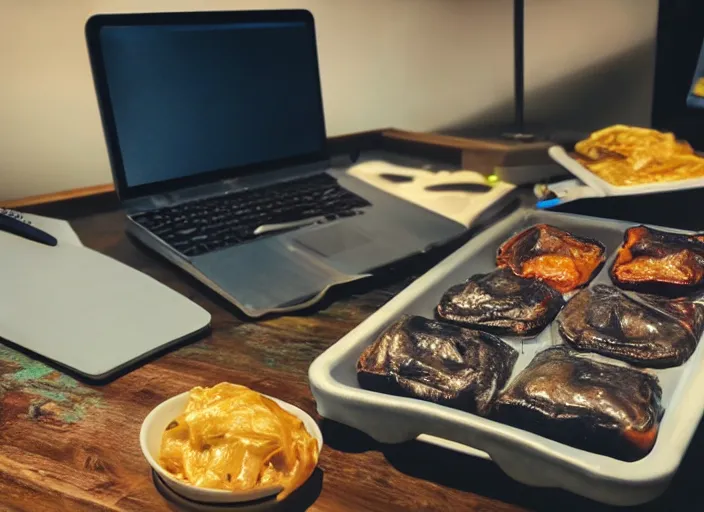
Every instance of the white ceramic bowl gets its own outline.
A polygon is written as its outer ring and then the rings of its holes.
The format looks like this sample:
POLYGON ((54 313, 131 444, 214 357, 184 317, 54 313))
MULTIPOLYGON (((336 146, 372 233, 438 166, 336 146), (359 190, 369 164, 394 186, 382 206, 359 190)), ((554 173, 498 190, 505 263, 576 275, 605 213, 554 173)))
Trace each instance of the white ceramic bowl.
MULTIPOLYGON (((158 462, 162 435, 168 424, 180 415, 184 410, 189 398, 189 392, 185 392, 163 402, 151 411, 142 424, 140 435, 140 444, 144 456, 154 470, 168 486, 185 498, 197 501, 211 503, 235 503, 255 500, 277 494, 282 490, 281 486, 261 488, 250 491, 236 491, 202 488, 180 481, 160 466, 158 462)), ((312 417, 297 407, 276 398, 264 395, 274 401, 283 409, 301 419, 309 434, 318 441, 319 453, 323 445, 323 441, 321 431, 312 417)))

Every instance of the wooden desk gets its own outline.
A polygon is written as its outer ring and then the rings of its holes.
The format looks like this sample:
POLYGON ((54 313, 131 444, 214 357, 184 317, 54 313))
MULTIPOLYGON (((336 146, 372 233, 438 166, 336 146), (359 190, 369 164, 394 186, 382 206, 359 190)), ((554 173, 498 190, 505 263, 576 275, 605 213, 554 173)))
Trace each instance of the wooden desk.
MULTIPOLYGON (((417 442, 391 446, 380 446, 361 433, 318 417, 307 379, 307 369, 312 360, 399 291, 412 278, 406 278, 338 300, 316 313, 252 322, 243 321, 181 272, 133 244, 124 234, 123 213, 116 211, 80 216, 70 203, 62 206, 75 214, 73 225, 85 244, 147 273, 196 301, 213 314, 213 335, 168 354, 101 388, 85 385, 19 353, 0 345, 0 510, 55 511, 111 510, 143 511, 175 509, 155 490, 147 463, 141 455, 138 438, 141 422, 151 409, 165 399, 198 385, 207 386, 223 381, 239 383, 296 404, 320 420, 326 442, 316 475, 300 490, 273 510, 355 511, 428 510, 483 510, 487 511, 548 510, 569 511, 594 510, 596 504, 561 491, 526 487, 511 480, 490 462, 463 456, 417 442)), ((682 468, 666 495, 646 508, 650 510, 698 510, 701 501, 699 460, 704 452, 704 439, 700 432, 695 439, 682 468)))

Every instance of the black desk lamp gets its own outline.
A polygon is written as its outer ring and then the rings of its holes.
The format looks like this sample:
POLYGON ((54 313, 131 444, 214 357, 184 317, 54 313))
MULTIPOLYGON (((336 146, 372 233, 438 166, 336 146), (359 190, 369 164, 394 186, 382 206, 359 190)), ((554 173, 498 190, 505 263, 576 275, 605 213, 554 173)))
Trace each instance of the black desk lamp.
POLYGON ((575 143, 584 138, 585 134, 577 131, 563 130, 551 131, 544 127, 536 132, 535 127, 527 131, 524 115, 525 109, 525 92, 524 77, 525 73, 524 48, 524 29, 525 25, 524 10, 524 0, 514 0, 513 4, 514 18, 514 103, 515 107, 513 129, 509 132, 503 133, 502 138, 521 142, 548 141, 568 147, 573 147, 575 143))
POLYGON ((531 141, 535 139, 535 135, 525 133, 524 118, 524 99, 525 95, 524 80, 524 0, 514 0, 514 5, 513 9, 514 17, 514 102, 515 109, 514 118, 514 131, 502 134, 504 138, 520 141, 531 141))

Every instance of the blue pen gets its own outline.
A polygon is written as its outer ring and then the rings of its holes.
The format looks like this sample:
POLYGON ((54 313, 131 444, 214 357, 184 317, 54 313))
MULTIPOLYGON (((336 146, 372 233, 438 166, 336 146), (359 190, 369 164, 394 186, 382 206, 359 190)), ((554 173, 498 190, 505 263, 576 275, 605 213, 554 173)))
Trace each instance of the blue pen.
POLYGON ((536 202, 536 208, 541 209, 548 209, 556 206, 562 203, 562 199, 558 198, 555 198, 546 200, 536 202))

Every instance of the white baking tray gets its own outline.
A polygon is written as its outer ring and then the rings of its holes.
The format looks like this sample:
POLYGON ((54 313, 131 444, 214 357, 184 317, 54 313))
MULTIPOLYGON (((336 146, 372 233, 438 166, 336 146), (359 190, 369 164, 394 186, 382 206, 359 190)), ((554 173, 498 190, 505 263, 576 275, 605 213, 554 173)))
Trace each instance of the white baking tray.
POLYGON ((668 192, 680 190, 704 187, 704 178, 696 178, 665 182, 626 186, 615 186, 604 180, 592 172, 570 156, 562 146, 552 146, 548 151, 551 158, 602 196, 635 195, 668 192))
MULTIPOLYGON (((665 410, 656 443, 650 454, 637 462, 627 462, 577 449, 537 435, 472 414, 416 399, 388 395, 361 389, 356 379, 356 362, 364 348, 371 344, 381 332, 403 314, 414 314, 433 319, 434 309, 443 293, 452 285, 463 281, 472 274, 492 271, 495 267, 495 253, 500 244, 514 234, 537 223, 547 223, 570 231, 575 234, 595 238, 606 244, 608 257, 606 264, 592 284, 609 282, 608 269, 629 223, 583 216, 531 210, 519 210, 479 235, 413 283, 316 359, 309 369, 309 380, 319 413, 324 417, 361 430, 381 443, 399 443, 418 438, 452 449, 489 457, 509 476, 528 485, 560 488, 606 503, 616 505, 636 505, 652 500, 664 491, 677 468, 698 425, 704 406, 704 344, 700 344, 690 359, 680 367, 651 371, 659 377, 665 410)), ((549 327, 531 341, 504 337, 520 353, 512 378, 525 367, 536 353, 561 341, 555 329, 549 327)))

